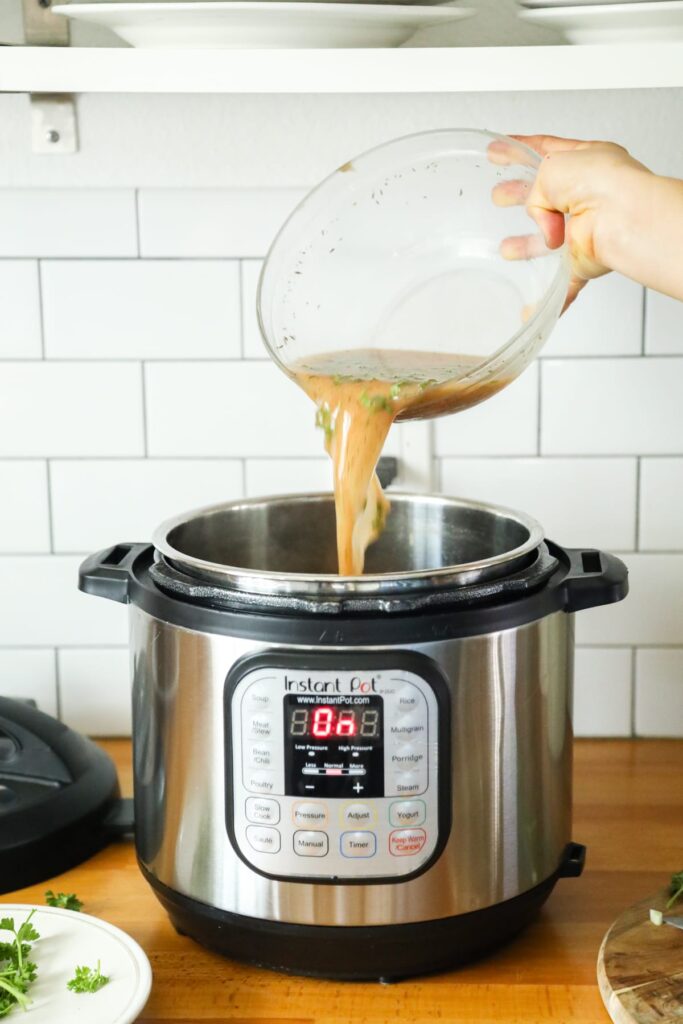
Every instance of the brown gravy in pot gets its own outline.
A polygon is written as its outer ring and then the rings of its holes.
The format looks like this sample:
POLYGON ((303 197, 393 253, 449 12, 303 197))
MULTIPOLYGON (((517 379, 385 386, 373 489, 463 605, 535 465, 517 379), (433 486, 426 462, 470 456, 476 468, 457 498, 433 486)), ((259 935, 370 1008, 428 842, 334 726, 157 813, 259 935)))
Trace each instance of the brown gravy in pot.
POLYGON ((317 406, 316 424, 324 430, 326 450, 332 458, 336 514, 339 573, 345 576, 362 575, 366 549, 382 532, 390 504, 382 490, 375 469, 391 425, 396 420, 423 419, 463 410, 477 404, 503 388, 508 381, 504 379, 490 379, 468 384, 461 379, 482 361, 477 357, 420 352, 365 349, 344 351, 301 360, 291 368, 294 378, 317 406))

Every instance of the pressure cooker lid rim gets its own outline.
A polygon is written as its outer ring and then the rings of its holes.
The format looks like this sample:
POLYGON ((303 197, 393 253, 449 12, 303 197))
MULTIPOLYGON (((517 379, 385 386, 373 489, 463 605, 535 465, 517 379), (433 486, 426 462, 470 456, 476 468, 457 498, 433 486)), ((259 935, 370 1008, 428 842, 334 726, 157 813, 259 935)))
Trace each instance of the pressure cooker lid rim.
POLYGON ((203 518, 251 509, 256 511, 280 505, 317 502, 329 504, 333 498, 328 491, 303 494, 275 495, 216 504, 182 513, 163 522, 152 535, 157 555, 170 565, 190 575, 219 584, 228 589, 259 594, 314 594, 341 598, 356 594, 388 594, 440 587, 465 586, 513 573, 527 565, 544 539, 544 531, 538 522, 529 515, 503 506, 434 494, 390 493, 392 505, 413 504, 436 508, 460 509, 489 516, 501 522, 513 522, 527 534, 522 542, 507 550, 466 562, 418 569, 366 574, 362 576, 341 576, 331 573, 283 572, 216 562, 179 550, 169 538, 181 528, 203 518))

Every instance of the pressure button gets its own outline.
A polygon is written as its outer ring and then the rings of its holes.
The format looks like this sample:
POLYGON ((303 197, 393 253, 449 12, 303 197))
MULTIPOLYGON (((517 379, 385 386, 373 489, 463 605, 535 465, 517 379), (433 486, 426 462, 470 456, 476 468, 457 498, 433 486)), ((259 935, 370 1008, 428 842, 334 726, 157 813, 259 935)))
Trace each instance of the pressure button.
POLYGON ((324 827, 327 823, 328 813, 326 805, 319 803, 306 801, 298 803, 294 805, 292 814, 294 823, 297 826, 311 829, 324 827))

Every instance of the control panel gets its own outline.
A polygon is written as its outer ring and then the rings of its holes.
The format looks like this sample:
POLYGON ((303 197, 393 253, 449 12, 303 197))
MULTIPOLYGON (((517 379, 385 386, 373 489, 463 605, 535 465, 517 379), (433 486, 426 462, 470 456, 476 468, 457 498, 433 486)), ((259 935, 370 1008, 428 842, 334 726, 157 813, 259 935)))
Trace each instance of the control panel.
POLYGON ((228 832, 242 859, 259 871, 277 878, 335 880, 395 879, 415 873, 433 858, 443 832, 441 785, 448 781, 447 767, 441 768, 443 714, 434 681, 413 670, 405 670, 386 661, 374 668, 369 655, 368 664, 342 670, 306 667, 257 657, 228 678, 226 692, 228 729, 228 832))

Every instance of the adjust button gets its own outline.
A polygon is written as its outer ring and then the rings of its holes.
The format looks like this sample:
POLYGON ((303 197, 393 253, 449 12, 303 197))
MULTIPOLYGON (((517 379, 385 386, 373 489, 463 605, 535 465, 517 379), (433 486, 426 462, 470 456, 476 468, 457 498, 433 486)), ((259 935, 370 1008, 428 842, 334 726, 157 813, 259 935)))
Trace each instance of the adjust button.
POLYGON ((426 815, 426 809, 424 801, 420 800, 414 801, 399 801, 391 804, 389 810, 389 816, 390 824, 395 827, 403 827, 420 825, 424 823, 426 815))
POLYGON ((292 813, 293 821, 295 825, 309 828, 322 828, 327 824, 328 814, 326 805, 320 803, 310 802, 301 802, 294 805, 292 813))
POLYGON ((327 855, 329 847, 328 837, 326 833, 317 831, 305 831, 301 830, 294 833, 293 841, 294 845, 294 850, 297 855, 307 857, 323 857, 327 855))
POLYGON ((389 837, 389 847, 390 853, 394 856, 409 856, 414 855, 420 852, 424 846, 426 841, 426 834, 424 830, 419 828, 412 828, 393 831, 389 837))
POLYGON ((266 798, 254 797, 250 797, 246 800, 245 809, 245 813, 248 821, 258 824, 270 825, 274 825, 278 823, 280 819, 280 810, 279 803, 275 800, 266 798))
POLYGON ((279 852, 281 844, 280 834, 277 829, 268 827, 253 825, 249 825, 246 830, 247 839, 251 847, 256 851, 262 853, 274 854, 279 852))
POLYGON ((377 842, 375 833, 366 831, 353 831, 343 833, 341 837, 341 851, 344 857, 357 857, 364 858, 373 857, 376 852, 377 842))
POLYGON ((342 822, 356 828, 369 825, 375 820, 375 813, 374 808, 366 804, 360 803, 351 803, 342 808, 342 822))

